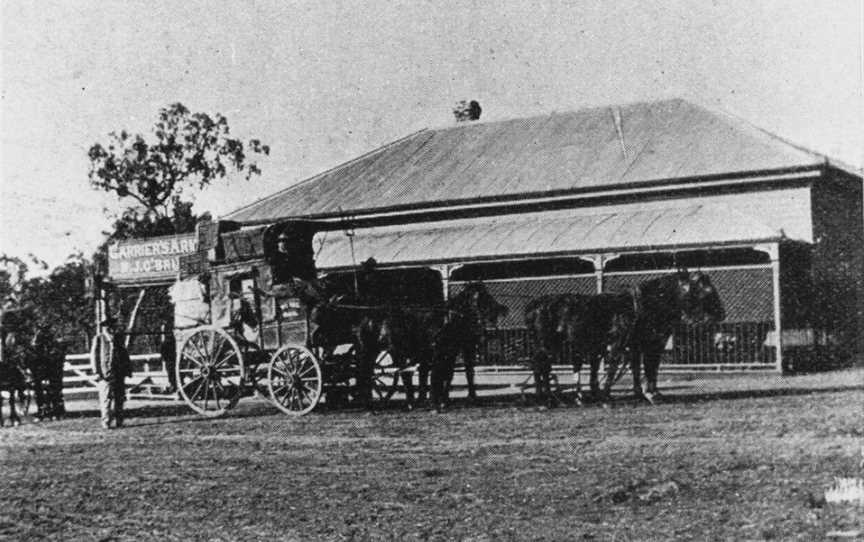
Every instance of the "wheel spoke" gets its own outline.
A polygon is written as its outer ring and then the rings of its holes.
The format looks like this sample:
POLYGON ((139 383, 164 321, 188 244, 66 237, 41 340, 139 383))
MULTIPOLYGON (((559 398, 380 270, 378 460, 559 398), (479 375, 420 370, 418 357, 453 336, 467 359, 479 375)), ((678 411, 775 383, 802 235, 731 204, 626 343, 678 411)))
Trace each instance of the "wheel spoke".
POLYGON ((201 382, 193 394, 188 398, 193 401, 194 401, 199 397, 199 393, 205 385, 207 381, 207 379, 202 377, 197 377, 201 379, 201 382))
MULTIPOLYGON (((220 337, 219 338, 220 341, 217 348, 214 347, 212 354, 209 359, 210 359, 211 363, 215 360, 219 359, 224 349, 224 346, 229 343, 220 337)), ((232 349, 229 348, 228 355, 229 357, 234 353, 232 349)), ((215 363, 213 363, 213 367, 218 366, 219 361, 215 363)))
POLYGON ((288 389, 287 393, 284 394, 279 400, 282 405, 287 407, 290 408, 289 404, 293 389, 288 389))
POLYGON ((216 339, 218 336, 216 332, 211 330, 208 330, 207 334, 202 346, 203 346, 207 359, 212 360, 212 353, 214 349, 216 339))
POLYGON ((187 348, 182 352, 181 359, 187 359, 191 361, 200 367, 204 367, 206 364, 206 362, 196 356, 187 348))
POLYGON ((194 348, 199 355, 201 361, 200 363, 202 366, 206 364, 207 355, 203 352, 195 340, 197 337, 197 335, 190 338, 189 342, 194 348))
POLYGON ((305 383, 302 387, 302 389, 306 391, 306 395, 312 397, 314 397, 318 395, 317 385, 316 387, 311 387, 305 385, 305 383))
POLYGON ((229 352, 212 367, 217 368, 218 368, 224 365, 226 361, 227 361, 233 357, 236 359, 236 354, 232 349, 228 351, 229 352))
POLYGON ((282 378, 287 378, 288 374, 274 363, 273 368, 273 372, 277 375, 282 378))

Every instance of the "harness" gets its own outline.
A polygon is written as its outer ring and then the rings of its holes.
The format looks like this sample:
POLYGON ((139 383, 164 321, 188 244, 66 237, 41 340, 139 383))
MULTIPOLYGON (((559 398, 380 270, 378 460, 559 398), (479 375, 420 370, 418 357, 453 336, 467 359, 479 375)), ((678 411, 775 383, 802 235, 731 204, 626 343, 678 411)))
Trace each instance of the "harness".
MULTIPOLYGON (((633 317, 627 328, 624 340, 619 342, 624 351, 629 350, 629 346, 634 336, 637 321, 642 309, 642 294, 641 289, 638 285, 627 290, 631 300, 633 312, 633 317)), ((629 369, 629 365, 625 363, 619 363, 609 374, 607 371, 607 379, 610 385, 618 380, 626 374, 629 369)), ((609 354, 612 354, 611 345, 609 345, 609 354)))

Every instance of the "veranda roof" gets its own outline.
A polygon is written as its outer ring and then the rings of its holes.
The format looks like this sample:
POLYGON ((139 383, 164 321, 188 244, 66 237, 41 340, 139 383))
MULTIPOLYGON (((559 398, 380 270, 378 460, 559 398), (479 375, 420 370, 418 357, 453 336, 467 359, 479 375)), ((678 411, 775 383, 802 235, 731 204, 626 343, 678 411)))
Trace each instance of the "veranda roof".
POLYGON ((317 233, 313 242, 318 268, 333 269, 350 267, 371 257, 383 265, 404 265, 455 262, 465 262, 538 256, 667 249, 681 250, 685 248, 776 241, 785 237, 782 231, 722 204, 699 204, 691 201, 688 205, 668 206, 619 206, 614 208, 574 209, 492 217, 463 219, 413 225, 388 226, 356 230, 353 237, 353 257, 350 239, 343 232, 335 231, 317 233))

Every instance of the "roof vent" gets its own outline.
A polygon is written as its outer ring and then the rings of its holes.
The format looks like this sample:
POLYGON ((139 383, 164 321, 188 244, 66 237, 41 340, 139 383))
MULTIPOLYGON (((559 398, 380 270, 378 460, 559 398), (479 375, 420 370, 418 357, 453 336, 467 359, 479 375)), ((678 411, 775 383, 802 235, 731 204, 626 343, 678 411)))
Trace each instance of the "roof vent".
POLYGON ((482 110, 482 109, 478 101, 472 100, 469 102, 462 100, 455 105, 453 112, 457 122, 475 121, 479 120, 482 110))

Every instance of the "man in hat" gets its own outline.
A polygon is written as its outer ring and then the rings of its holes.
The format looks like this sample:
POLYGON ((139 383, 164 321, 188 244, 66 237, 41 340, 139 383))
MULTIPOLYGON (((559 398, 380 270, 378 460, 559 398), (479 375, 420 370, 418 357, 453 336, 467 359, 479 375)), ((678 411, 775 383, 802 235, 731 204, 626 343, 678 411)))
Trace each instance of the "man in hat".
POLYGON ((110 317, 100 323, 104 326, 105 332, 111 339, 109 347, 96 351, 95 369, 97 376, 101 422, 103 429, 109 429, 113 420, 116 428, 122 427, 123 422, 123 407, 125 399, 125 378, 131 375, 131 365, 129 355, 124 343, 124 335, 116 329, 116 318, 110 317))

